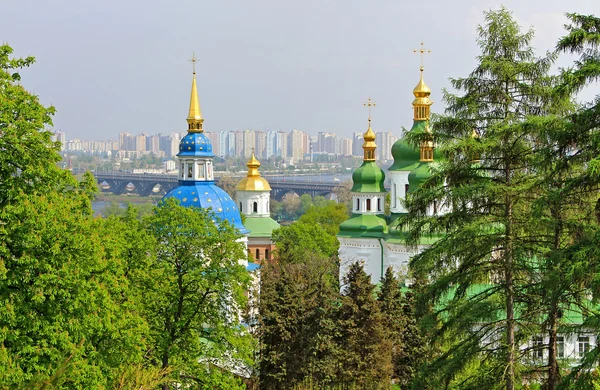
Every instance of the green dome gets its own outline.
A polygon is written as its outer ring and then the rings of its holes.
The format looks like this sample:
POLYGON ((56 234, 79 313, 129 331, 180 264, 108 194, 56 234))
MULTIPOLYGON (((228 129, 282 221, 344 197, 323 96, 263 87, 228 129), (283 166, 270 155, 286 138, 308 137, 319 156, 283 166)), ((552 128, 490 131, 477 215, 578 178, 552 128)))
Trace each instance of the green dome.
POLYGON ((352 176, 353 183, 352 192, 370 192, 374 193, 379 192, 385 192, 384 186, 385 174, 381 168, 373 161, 365 161, 359 168, 355 170, 352 176))
POLYGON ((408 177, 409 185, 409 192, 412 192, 419 188, 430 176, 431 178, 431 173, 428 162, 423 162, 416 168, 411 171, 408 177))
MULTIPOLYGON (((420 153, 419 149, 414 147, 407 142, 407 138, 406 135, 394 143, 391 150, 394 161, 393 165, 388 169, 391 171, 410 171, 417 167, 420 161, 420 153)), ((416 134, 424 132, 427 122, 423 120, 415 120, 409 132, 409 133, 416 134)))
POLYGON ((420 154, 419 150, 414 148, 406 142, 405 137, 403 137, 395 142, 392 147, 391 152, 394 159, 394 163, 389 168, 390 171, 409 171, 415 168, 419 163, 420 158, 420 154))

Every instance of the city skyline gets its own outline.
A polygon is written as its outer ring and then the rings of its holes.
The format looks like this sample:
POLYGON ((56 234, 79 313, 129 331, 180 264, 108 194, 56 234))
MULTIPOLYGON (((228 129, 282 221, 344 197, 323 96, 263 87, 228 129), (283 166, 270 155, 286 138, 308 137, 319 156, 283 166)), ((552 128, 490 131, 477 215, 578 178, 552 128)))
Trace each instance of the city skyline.
MULTIPOLYGON (((379 103, 372 115, 374 131, 389 131, 400 137, 403 129, 410 126, 412 90, 418 81, 420 60, 413 52, 422 40, 432 52, 425 60, 425 80, 432 89, 433 112, 443 113, 442 88, 449 88, 448 78, 465 76, 474 66, 476 53, 476 26, 483 21, 483 11, 499 7, 491 0, 476 1, 399 3, 387 0, 374 3, 334 0, 314 0, 298 3, 262 0, 251 3, 231 0, 216 2, 186 0, 172 4, 152 4, 135 0, 124 3, 113 0, 91 3, 63 0, 26 7, 16 0, 8 0, 2 7, 9 16, 0 27, 0 36, 15 49, 15 56, 35 56, 38 62, 30 69, 23 70, 23 86, 39 96, 43 104, 53 104, 57 109, 53 127, 76 138, 115 138, 119 132, 140 129, 149 133, 184 131, 191 70, 189 59, 194 51, 199 59, 197 66, 199 95, 208 130, 252 129, 289 130, 296 128, 313 135, 324 130, 350 139, 353 132, 365 132, 367 112, 360 106, 369 95, 379 103)), ((595 0, 577 0, 566 5, 559 0, 547 1, 541 10, 536 2, 511 0, 504 2, 525 28, 533 25, 536 31, 534 45, 540 54, 553 48, 558 38, 564 34, 565 12, 598 13, 600 7, 595 0)), ((590 100, 594 93, 585 90, 580 96, 582 100, 590 100)), ((557 65, 570 64, 570 58, 557 65)))

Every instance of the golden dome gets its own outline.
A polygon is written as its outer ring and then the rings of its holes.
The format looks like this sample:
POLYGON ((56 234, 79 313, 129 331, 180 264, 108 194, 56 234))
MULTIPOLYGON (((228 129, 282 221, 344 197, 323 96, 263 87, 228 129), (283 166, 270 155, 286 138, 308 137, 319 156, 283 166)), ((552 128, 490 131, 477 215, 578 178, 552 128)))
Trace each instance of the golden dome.
POLYGON ((260 167, 260 163, 255 156, 254 151, 253 151, 250 159, 247 163, 248 171, 247 176, 240 181, 237 186, 235 190, 242 191, 270 191, 271 188, 267 180, 260 176, 258 169, 260 167))
POLYGON ((413 94, 414 94, 416 98, 424 98, 428 97, 431 93, 431 89, 426 85, 424 81, 423 74, 424 67, 422 65, 420 69, 421 74, 419 83, 417 85, 413 90, 413 94))

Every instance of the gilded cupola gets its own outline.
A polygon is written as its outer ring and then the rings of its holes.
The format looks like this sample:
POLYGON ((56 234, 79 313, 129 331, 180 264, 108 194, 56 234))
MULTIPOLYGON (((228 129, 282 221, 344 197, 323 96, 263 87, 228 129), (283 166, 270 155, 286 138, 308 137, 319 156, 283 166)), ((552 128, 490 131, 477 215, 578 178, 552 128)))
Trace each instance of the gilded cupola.
POLYGON ((412 90, 415 97, 412 104, 414 109, 414 120, 428 120, 430 117, 430 107, 433 103, 430 99, 431 89, 425 84, 423 76, 424 67, 422 65, 420 68, 420 80, 416 87, 412 90))
POLYGON ((247 163, 248 171, 247 176, 240 181, 237 186, 235 190, 242 191, 270 191, 271 188, 267 180, 263 178, 258 170, 260 166, 260 162, 256 159, 255 154, 253 149, 250 159, 247 163))

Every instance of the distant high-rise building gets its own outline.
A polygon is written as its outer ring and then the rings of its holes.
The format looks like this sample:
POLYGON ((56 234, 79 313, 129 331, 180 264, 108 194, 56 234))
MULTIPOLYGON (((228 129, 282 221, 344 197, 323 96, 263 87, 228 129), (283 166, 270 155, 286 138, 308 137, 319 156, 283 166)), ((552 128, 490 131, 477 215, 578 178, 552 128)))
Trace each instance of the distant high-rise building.
POLYGON ((255 131, 255 155, 260 157, 261 159, 265 159, 269 157, 271 157, 266 155, 267 145, 267 135, 268 134, 263 131, 255 131))
POLYGON ((298 130, 294 129, 289 133, 288 140, 288 156, 293 158, 294 162, 302 161, 304 157, 304 138, 305 132, 298 130))
POLYGON ((285 159, 289 156, 288 151, 288 134, 282 131, 278 131, 280 132, 277 132, 276 141, 276 157, 279 157, 285 159))
POLYGON ((212 145, 213 150, 212 148, 214 154, 218 156, 222 155, 221 154, 220 147, 220 133, 211 132, 205 131, 206 136, 208 137, 212 145))
POLYGON ((219 156, 223 158, 224 158, 230 155, 230 151, 229 132, 220 132, 219 135, 219 149, 220 153, 219 156))
POLYGON ((66 150, 66 144, 67 142, 65 133, 60 131, 55 131, 52 138, 53 140, 61 143, 61 150, 66 150))
POLYGON ((255 149, 256 144, 255 133, 254 131, 250 130, 244 130, 243 135, 243 142, 242 157, 247 158, 245 157, 250 157, 253 149, 255 149))
POLYGON ((151 136, 146 136, 146 143, 145 150, 153 152, 158 152, 160 149, 160 137, 157 135, 153 135, 151 136))
POLYGON ((277 132, 275 131, 268 131, 266 134, 266 149, 265 154, 266 158, 276 157, 277 155, 277 132))
POLYGON ((234 132, 235 140, 234 150, 232 154, 232 155, 238 157, 243 156, 244 146, 244 132, 240 131, 236 131, 234 132))
POLYGON ((363 156, 363 151, 362 147, 363 141, 363 134, 359 132, 354 132, 353 135, 352 142, 353 140, 352 151, 352 155, 355 156, 363 156))
POLYGON ((352 147, 353 143, 351 139, 345 138, 338 138, 337 140, 339 141, 336 146, 336 153, 343 156, 352 156, 352 147))

